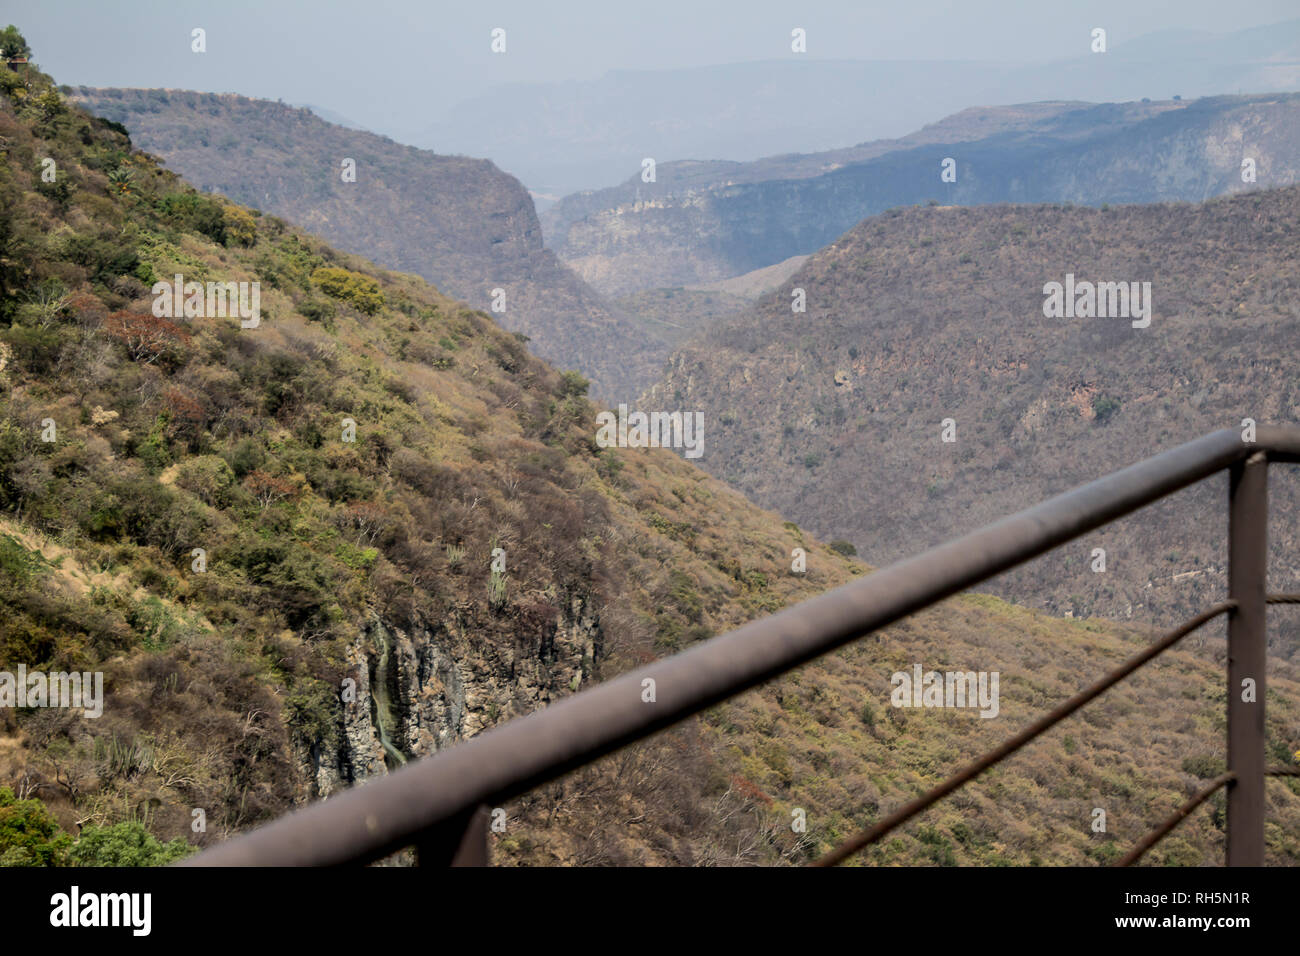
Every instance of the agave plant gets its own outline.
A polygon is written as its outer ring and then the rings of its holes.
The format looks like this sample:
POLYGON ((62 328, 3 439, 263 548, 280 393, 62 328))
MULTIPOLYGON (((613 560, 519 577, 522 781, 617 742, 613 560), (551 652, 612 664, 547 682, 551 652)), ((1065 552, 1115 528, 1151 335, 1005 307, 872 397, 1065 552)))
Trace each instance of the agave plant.
POLYGON ((494 571, 490 573, 489 584, 489 607, 495 611, 500 610, 506 605, 508 598, 508 589, 505 573, 494 571))
POLYGON ((124 166, 120 166, 108 174, 108 181, 111 188, 122 194, 130 194, 133 190, 134 171, 124 166))

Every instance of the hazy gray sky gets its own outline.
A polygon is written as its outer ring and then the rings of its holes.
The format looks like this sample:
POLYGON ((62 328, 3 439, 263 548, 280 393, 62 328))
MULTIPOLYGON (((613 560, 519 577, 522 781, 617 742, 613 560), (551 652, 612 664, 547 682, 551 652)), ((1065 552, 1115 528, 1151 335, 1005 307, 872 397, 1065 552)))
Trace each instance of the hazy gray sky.
POLYGON ((988 59, 1030 61, 1078 55, 1091 27, 1106 27, 1112 47, 1146 33, 1176 28, 1228 32, 1300 16, 1298 0, 1266 0, 1226 4, 1219 0, 1002 0, 998 2, 908 3, 849 0, 654 0, 639 4, 596 0, 445 3, 416 0, 219 0, 3 0, 0 21, 15 23, 24 31, 42 67, 61 83, 100 86, 168 87, 243 94, 326 107, 379 131, 420 128, 423 116, 502 83, 590 79, 612 69, 664 69, 788 56, 791 27, 807 29, 810 59, 988 59), (196 26, 207 30, 208 53, 198 56, 190 51, 190 30, 196 26), (491 54, 489 33, 494 26, 507 29, 507 54, 491 54))

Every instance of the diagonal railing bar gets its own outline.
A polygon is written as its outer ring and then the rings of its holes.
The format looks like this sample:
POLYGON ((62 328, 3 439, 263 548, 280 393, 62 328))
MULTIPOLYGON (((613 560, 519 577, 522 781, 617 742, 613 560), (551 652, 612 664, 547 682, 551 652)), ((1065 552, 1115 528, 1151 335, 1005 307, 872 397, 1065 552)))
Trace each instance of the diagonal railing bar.
POLYGON ((1116 867, 1128 867, 1138 860, 1161 839, 1171 831, 1207 799, 1236 778, 1235 772, 1229 771, 1212 780, 1206 787, 1182 805, 1178 810, 1144 838, 1130 851, 1112 865, 1116 867))
POLYGON ((1207 622, 1233 609, 1237 602, 1227 601, 1215 605, 1168 633, 1099 680, 1061 704, 998 747, 988 752, 957 773, 880 821, 850 838, 811 864, 815 866, 834 866, 856 853, 992 767, 1088 703, 1207 622))
MULTIPOLYGON (((1247 478, 1239 487, 1234 476, 1230 499, 1241 503, 1236 541, 1247 544, 1264 508, 1262 475, 1269 462, 1300 462, 1300 428, 1259 425, 1252 439, 1227 428, 1168 450, 790 608, 603 683, 330 798, 291 813, 177 865, 332 865, 370 862, 413 844, 432 849, 467 845, 465 823, 479 806, 493 807, 678 722, 1225 469, 1247 478)), ((1258 788, 1249 775, 1259 732, 1240 719, 1234 724, 1230 706, 1229 726, 1243 734, 1236 748, 1229 746, 1230 766, 1246 768, 1230 790, 1229 831, 1235 804, 1247 830, 1262 829, 1253 810, 1258 788)), ((1263 586, 1231 612, 1241 650, 1252 649, 1262 638, 1263 586)), ((1236 569, 1242 582, 1260 578, 1262 562, 1253 554, 1236 569)), ((1249 860, 1263 844, 1251 836, 1235 859, 1249 860)))
POLYGON ((1270 594, 1266 596, 1266 603, 1271 604, 1300 604, 1300 593, 1278 593, 1276 594, 1270 594))

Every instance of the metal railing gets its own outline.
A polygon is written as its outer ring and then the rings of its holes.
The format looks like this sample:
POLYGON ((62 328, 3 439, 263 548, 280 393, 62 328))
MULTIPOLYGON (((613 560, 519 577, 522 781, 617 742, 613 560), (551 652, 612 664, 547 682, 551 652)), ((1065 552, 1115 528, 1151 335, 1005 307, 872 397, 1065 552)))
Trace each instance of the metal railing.
MULTIPOLYGON (((1210 620, 1228 615, 1228 770, 1130 855, 1134 859, 1217 789, 1227 786, 1227 865, 1262 865, 1264 846, 1267 472, 1269 462, 1300 463, 1300 427, 1258 426, 1253 443, 1235 429, 1212 433, 1082 486, 971 533, 672 656, 647 665, 306 808, 191 857, 180 865, 330 865, 371 862, 414 844, 421 864, 481 865, 487 862, 487 810, 580 767, 1218 472, 1229 470, 1229 598, 1169 634, 981 759, 816 862, 838 863, 975 777, 1210 620), (1254 696, 1239 691, 1253 681, 1254 696)), ((1296 595, 1278 595, 1276 602, 1300 600, 1296 595)))

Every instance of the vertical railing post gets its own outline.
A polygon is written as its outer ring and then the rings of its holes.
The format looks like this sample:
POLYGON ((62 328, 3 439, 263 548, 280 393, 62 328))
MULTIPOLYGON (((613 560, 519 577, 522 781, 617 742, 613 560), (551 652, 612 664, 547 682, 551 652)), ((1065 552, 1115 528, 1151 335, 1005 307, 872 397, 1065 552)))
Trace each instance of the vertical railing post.
POLYGON ((461 867, 489 865, 488 835, 489 811, 486 806, 480 806, 447 822, 435 830, 425 833, 415 844, 417 865, 422 866, 444 866, 461 867))
POLYGON ((1231 467, 1229 495, 1229 598, 1237 602, 1228 620, 1228 677, 1227 700, 1228 768, 1236 777, 1227 787, 1226 862, 1228 866, 1262 866, 1264 853, 1265 672, 1266 666, 1267 480, 1267 458, 1260 452, 1231 467))

